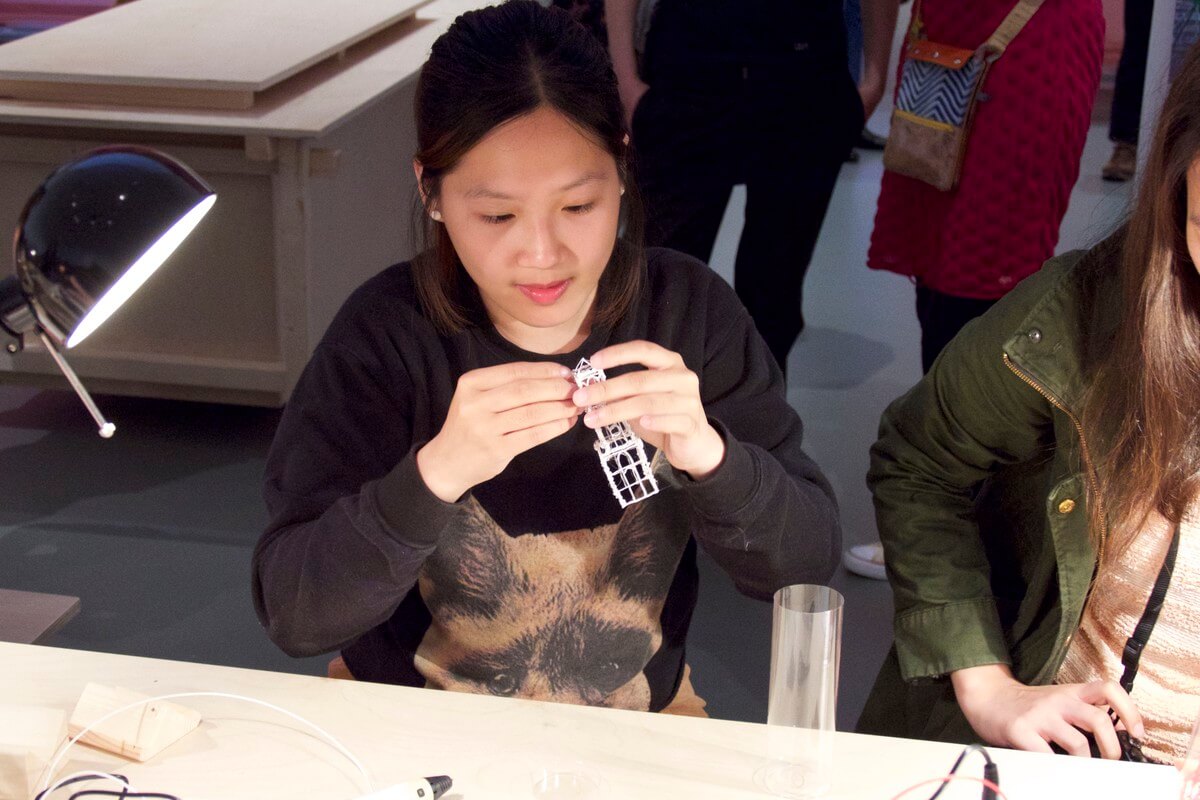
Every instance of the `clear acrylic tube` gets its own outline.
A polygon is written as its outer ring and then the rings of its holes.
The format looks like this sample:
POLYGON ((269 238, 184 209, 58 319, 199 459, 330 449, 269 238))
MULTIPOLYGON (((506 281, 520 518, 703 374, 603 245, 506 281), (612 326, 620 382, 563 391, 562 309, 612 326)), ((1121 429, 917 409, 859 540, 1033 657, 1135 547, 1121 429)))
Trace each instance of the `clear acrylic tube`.
POLYGON ((829 792, 831 781, 844 600, 841 594, 829 587, 813 585, 794 585, 779 590, 774 597, 771 668, 768 711, 770 764, 758 773, 758 780, 769 792, 786 797, 817 797, 829 792))

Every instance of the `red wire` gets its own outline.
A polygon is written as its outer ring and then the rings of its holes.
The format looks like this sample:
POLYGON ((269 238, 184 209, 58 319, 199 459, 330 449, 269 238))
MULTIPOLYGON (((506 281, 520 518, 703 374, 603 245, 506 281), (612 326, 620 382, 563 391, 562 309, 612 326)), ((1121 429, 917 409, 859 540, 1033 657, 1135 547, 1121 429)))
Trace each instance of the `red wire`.
POLYGON ((949 774, 938 778, 925 780, 910 787, 893 796, 892 800, 897 800, 919 788, 933 784, 945 784, 956 780, 960 780, 978 783, 994 791, 1000 800, 1009 800, 997 784, 989 780, 972 776, 949 774))

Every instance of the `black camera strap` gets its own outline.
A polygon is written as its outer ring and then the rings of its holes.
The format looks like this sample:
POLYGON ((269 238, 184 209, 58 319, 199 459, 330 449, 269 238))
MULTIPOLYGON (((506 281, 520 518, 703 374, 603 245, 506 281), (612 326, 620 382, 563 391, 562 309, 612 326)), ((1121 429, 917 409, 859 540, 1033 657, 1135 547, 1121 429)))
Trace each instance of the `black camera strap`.
POLYGON ((1131 637, 1127 640, 1122 656, 1124 672, 1119 682, 1122 688, 1128 693, 1132 693, 1132 685, 1138 671, 1141 654, 1149 640, 1166 597, 1174 567, 1180 538, 1180 525, 1177 523, 1165 557, 1145 609, 1131 637))

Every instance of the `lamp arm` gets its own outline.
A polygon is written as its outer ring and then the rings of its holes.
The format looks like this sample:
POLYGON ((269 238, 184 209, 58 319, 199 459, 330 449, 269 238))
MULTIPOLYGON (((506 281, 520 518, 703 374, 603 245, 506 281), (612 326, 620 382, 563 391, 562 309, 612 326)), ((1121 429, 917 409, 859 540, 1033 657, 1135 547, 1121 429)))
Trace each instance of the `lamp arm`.
POLYGON ((38 336, 89 412, 98 426, 99 435, 104 438, 111 438, 115 432, 115 425, 105 419, 78 377, 69 365, 54 343, 39 326, 37 330, 38 336))

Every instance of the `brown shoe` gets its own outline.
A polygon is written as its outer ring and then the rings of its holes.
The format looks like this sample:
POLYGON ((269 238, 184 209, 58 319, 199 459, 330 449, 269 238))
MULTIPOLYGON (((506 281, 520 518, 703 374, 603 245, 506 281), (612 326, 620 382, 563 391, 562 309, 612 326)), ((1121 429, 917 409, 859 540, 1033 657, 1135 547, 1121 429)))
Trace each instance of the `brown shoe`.
POLYGON ((1109 161, 1102 169, 1102 176, 1104 180, 1122 182, 1132 179, 1136 171, 1137 152, 1136 145, 1118 142, 1109 161))

